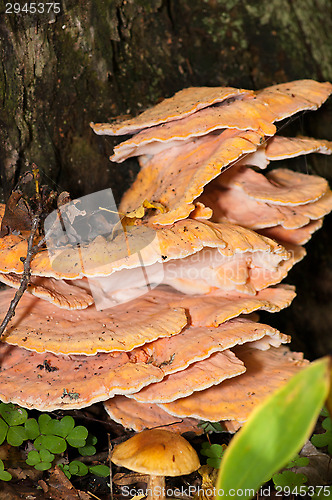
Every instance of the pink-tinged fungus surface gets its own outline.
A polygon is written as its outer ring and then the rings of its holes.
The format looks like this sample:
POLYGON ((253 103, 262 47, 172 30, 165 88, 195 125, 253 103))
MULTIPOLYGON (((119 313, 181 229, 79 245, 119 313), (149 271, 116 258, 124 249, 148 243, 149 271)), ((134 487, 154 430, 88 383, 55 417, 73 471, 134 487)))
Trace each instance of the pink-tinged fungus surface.
POLYGON ((266 104, 271 112, 275 115, 275 120, 282 120, 300 111, 309 110, 315 110, 322 105, 332 92, 332 84, 328 82, 321 83, 313 80, 297 80, 295 81, 274 85, 261 90, 257 92, 257 100, 266 104))
POLYGON ((292 376, 309 363, 304 360, 301 353, 291 353, 286 347, 272 348, 266 351, 261 351, 247 345, 233 349, 236 355, 244 362, 247 370, 244 374, 202 391, 194 393, 190 396, 168 403, 160 405, 164 410, 175 416, 196 418, 209 421, 230 420, 235 420, 244 423, 252 410, 270 394, 282 385, 292 376))
POLYGON ((228 176, 221 175, 219 181, 220 186, 227 187, 231 187, 243 191, 249 198, 274 205, 294 206, 312 203, 322 197, 328 191, 328 182, 323 178, 318 176, 303 174, 287 169, 276 169, 271 171, 264 175, 250 168, 243 167, 239 169, 230 170, 228 176))
POLYGON ((156 297, 162 296, 167 303, 173 308, 176 303, 179 308, 185 308, 193 326, 217 326, 224 322, 243 314, 249 314, 260 309, 270 312, 276 312, 290 305, 296 294, 294 287, 287 285, 278 285, 260 291, 253 295, 244 294, 232 292, 229 293, 218 290, 214 290, 208 294, 200 295, 185 295, 170 288, 162 287, 155 288, 154 293, 156 297))
POLYGON ((304 154, 317 153, 331 155, 332 153, 332 142, 328 141, 305 137, 291 137, 274 136, 267 143, 265 153, 268 160, 279 160, 296 157, 304 154))
MULTIPOLYGON (((153 298, 148 294, 136 299, 105 311, 97 311, 93 305, 81 311, 69 311, 63 310, 45 301, 27 294, 22 297, 16 311, 15 316, 5 331, 4 339, 8 344, 17 345, 39 352, 49 351, 58 354, 80 354, 93 355, 98 352, 127 351, 163 336, 169 336, 179 333, 187 323, 186 311, 182 307, 171 307, 163 300, 162 296, 153 298)), ((13 291, 6 290, 1 292, 0 314, 4 316, 13 297, 13 291)))
POLYGON ((227 350, 225 351, 216 353, 204 360, 192 364, 184 370, 167 376, 162 381, 157 384, 152 384, 146 389, 132 395, 131 397, 139 402, 158 403, 170 402, 182 397, 188 396, 194 392, 199 391, 220 383, 226 379, 238 376, 246 370, 244 364, 235 356, 233 352, 227 350))
POLYGON ((134 156, 153 154, 177 145, 181 145, 181 142, 203 136, 215 131, 227 128, 231 129, 260 131, 264 136, 270 136, 275 134, 276 128, 273 124, 274 116, 263 103, 259 103, 250 96, 243 95, 243 98, 225 102, 217 106, 206 108, 180 120, 173 121, 157 126, 145 129, 131 138, 121 143, 114 148, 114 154, 110 159, 116 162, 121 162, 129 157, 134 156))
POLYGON ((146 161, 130 189, 124 194, 120 206, 120 211, 125 213, 136 209, 145 199, 160 203, 165 207, 165 212, 149 217, 149 223, 167 225, 188 217, 195 208, 194 200, 202 193, 204 186, 220 174, 223 169, 242 156, 255 151, 263 139, 263 134, 253 131, 239 131, 232 129, 228 129, 218 135, 210 135, 201 137, 180 146, 165 150, 146 161))
POLYGON ((223 101, 227 99, 234 98, 246 95, 253 95, 253 91, 242 89, 238 89, 230 87, 190 87, 177 92, 173 97, 165 99, 161 102, 145 111, 136 117, 126 120, 117 122, 101 124, 90 124, 94 132, 100 135, 122 135, 135 133, 143 129, 183 118, 192 114, 199 110, 223 101))
POLYGON ((300 228, 296 229, 286 229, 281 226, 280 225, 260 230, 259 232, 264 235, 268 237, 272 238, 283 243, 288 243, 296 245, 303 245, 309 241, 314 232, 315 232, 321 228, 323 223, 323 218, 311 222, 304 226, 300 228))
POLYGON ((139 432, 145 429, 154 428, 164 428, 170 431, 179 433, 192 432, 196 434, 203 434, 203 429, 197 425, 201 422, 196 419, 174 417, 155 404, 141 404, 132 399, 127 398, 123 396, 115 396, 104 403, 104 406, 111 419, 121 424, 125 427, 139 432))
POLYGON ((0 350, 1 369, 0 374, 0 399, 6 403, 10 402, 18 404, 24 407, 44 411, 52 411, 56 409, 70 409, 86 407, 96 402, 105 400, 117 394, 125 394, 139 390, 144 386, 162 379, 164 375, 161 369, 151 364, 131 362, 127 353, 100 353, 94 356, 71 356, 55 355, 48 352, 38 353, 19 347, 1 343, 0 350))
MULTIPOLYGON (((84 279, 71 281, 57 280, 53 278, 47 278, 31 276, 27 290, 28 292, 35 296, 50 302, 63 309, 84 309, 93 304, 94 301, 89 289, 88 285, 84 279)), ((0 281, 9 286, 18 289, 21 282, 22 276, 17 274, 12 273, 4 274, 0 273, 0 281)))

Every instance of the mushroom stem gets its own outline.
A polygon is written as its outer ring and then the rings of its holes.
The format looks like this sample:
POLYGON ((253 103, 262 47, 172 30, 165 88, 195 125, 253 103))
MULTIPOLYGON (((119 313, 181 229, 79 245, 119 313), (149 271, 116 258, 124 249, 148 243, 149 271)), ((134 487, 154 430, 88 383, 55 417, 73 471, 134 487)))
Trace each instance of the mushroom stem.
POLYGON ((164 500, 165 498, 165 476, 150 475, 149 480, 147 484, 147 495, 146 500, 164 500))

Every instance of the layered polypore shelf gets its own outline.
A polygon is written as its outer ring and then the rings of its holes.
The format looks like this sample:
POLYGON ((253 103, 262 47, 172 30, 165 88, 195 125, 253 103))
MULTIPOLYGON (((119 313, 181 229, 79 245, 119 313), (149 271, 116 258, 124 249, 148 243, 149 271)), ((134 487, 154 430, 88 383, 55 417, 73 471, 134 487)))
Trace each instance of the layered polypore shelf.
MULTIPOLYGON (((331 84, 303 80, 266 88, 259 92, 230 88, 187 88, 135 118, 111 124, 91 124, 96 133, 112 135, 135 134, 116 147, 111 160, 119 163, 132 156, 137 156, 142 170, 122 199, 119 211, 124 217, 117 227, 77 246, 65 242, 56 249, 51 260, 47 248, 43 248, 33 257, 28 291, 19 302, 15 316, 7 327, 1 346, 0 400, 42 410, 81 408, 102 400, 111 418, 125 426, 137 430, 159 426, 178 432, 199 431, 200 420, 222 421, 226 429, 234 431, 245 422, 253 408, 307 363, 299 353, 293 353, 283 345, 291 339, 270 326, 260 323, 256 311, 276 312, 290 305, 295 295, 294 288, 281 282, 295 263, 305 256, 302 246, 321 225, 323 217, 332 210, 332 195, 324 178, 291 171, 287 166, 264 173, 265 167, 271 162, 314 152, 331 155, 332 143, 310 138, 287 138, 276 135, 277 122, 300 111, 317 109, 332 92, 331 84), (106 306, 97 309, 95 302, 101 303, 107 296, 106 306)), ((12 231, 6 223, 6 206, 0 208, 1 229, 0 248, 0 281, 12 288, 19 288, 30 228, 12 231)), ((1 292, 0 314, 4 316, 15 292, 9 289, 1 292)))

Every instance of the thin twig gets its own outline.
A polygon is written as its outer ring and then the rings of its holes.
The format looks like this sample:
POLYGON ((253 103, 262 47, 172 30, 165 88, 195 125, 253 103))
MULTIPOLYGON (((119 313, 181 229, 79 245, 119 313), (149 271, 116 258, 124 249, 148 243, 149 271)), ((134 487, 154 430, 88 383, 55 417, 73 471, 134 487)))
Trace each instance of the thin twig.
POLYGON ((108 441, 108 459, 109 463, 110 473, 109 477, 110 483, 109 488, 110 486, 110 500, 113 500, 113 479, 112 464, 111 460, 112 450, 112 445, 110 437, 110 436, 109 432, 107 435, 108 441))
POLYGON ((13 299, 10 304, 9 308, 5 317, 1 324, 0 329, 0 340, 2 340, 4 331, 7 326, 9 322, 15 315, 15 310, 20 300, 28 286, 30 281, 31 275, 31 261, 33 257, 38 251, 44 243, 45 239, 40 240, 38 244, 34 246, 34 239, 39 225, 41 213, 41 206, 38 210, 32 220, 32 225, 31 230, 28 241, 27 254, 25 258, 21 258, 22 260, 24 259, 24 265, 22 277, 20 285, 13 299))
POLYGON ((93 498, 97 500, 102 500, 91 492, 89 491, 88 491, 87 492, 91 498, 93 498))

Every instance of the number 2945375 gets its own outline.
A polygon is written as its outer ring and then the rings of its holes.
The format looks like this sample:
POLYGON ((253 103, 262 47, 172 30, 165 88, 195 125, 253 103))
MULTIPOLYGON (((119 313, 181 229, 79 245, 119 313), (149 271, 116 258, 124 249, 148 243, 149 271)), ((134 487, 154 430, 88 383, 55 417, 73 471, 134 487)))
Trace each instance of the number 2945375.
POLYGON ((58 14, 61 12, 61 6, 60 2, 28 2, 24 3, 12 2, 13 3, 7 2, 5 5, 5 14, 42 14, 46 13, 47 14, 51 13, 58 14))

